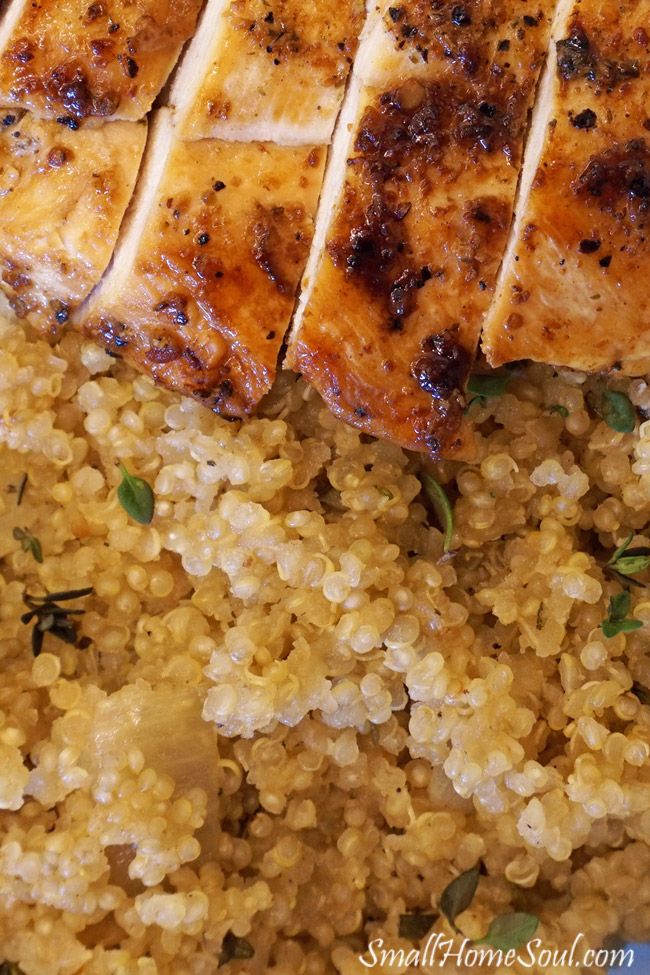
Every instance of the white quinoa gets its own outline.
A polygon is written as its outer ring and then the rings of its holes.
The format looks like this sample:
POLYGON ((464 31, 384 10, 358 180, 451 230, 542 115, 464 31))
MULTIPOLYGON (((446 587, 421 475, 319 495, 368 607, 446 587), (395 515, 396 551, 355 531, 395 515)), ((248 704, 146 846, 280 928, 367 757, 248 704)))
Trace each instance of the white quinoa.
MULTIPOLYGON (((601 566, 630 532, 636 545, 650 546, 650 422, 630 434, 616 433, 586 408, 587 377, 537 366, 516 370, 504 396, 471 406, 479 431, 476 463, 429 466, 455 503, 454 555, 443 556, 443 535, 420 493, 420 458, 362 435, 332 418, 313 390, 286 375, 257 418, 229 424, 195 403, 166 393, 73 334, 54 347, 5 322, 0 331, 0 955, 30 975, 214 975, 226 935, 245 939, 255 954, 220 970, 258 975, 354 975, 367 971, 356 958, 377 937, 388 947, 413 946, 397 936, 400 914, 437 913, 441 893, 454 877, 481 861, 484 869, 474 901, 457 921, 468 938, 480 938, 494 917, 513 910, 535 913, 545 946, 569 946, 579 931, 593 948, 613 934, 636 940, 650 938, 650 712, 638 687, 650 688, 650 592, 634 587, 630 613, 648 627, 607 639, 599 627, 621 586, 601 566), (80 648, 46 634, 41 657, 33 658, 23 596, 88 586, 95 594, 67 605, 86 610, 78 619, 80 648), (154 487, 157 511, 150 527, 131 521, 116 499, 120 463, 154 487), (42 564, 12 534, 25 529, 41 542, 42 564), (16 488, 28 476, 20 507, 16 488)), ((618 382, 639 408, 650 410, 650 388, 641 380, 618 382)), ((446 919, 437 919, 433 929, 452 933, 446 919)))

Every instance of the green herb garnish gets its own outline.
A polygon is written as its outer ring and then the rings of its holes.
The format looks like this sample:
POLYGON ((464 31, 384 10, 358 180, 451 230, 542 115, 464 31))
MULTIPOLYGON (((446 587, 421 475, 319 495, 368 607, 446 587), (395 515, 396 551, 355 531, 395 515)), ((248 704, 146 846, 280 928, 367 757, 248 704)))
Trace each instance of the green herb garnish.
POLYGON ((378 490, 379 494, 388 499, 389 500, 393 500, 394 496, 392 492, 388 489, 384 487, 380 487, 376 490, 378 490))
POLYGON ((41 545, 38 539, 26 529, 15 527, 12 532, 13 538, 21 543, 22 551, 31 553, 36 562, 43 563, 43 557, 41 545))
POLYGON ((458 930, 455 923, 455 918, 469 907, 474 897, 479 881, 480 870, 478 866, 464 872, 457 877, 446 887, 441 896, 440 903, 440 909, 454 929, 458 930))
POLYGON ((637 417, 635 409, 629 398, 625 393, 609 389, 604 383, 600 383, 592 393, 588 394, 588 400, 593 410, 611 429, 621 433, 629 433, 634 431, 637 417))
POLYGON ((250 942, 243 938, 236 937, 229 931, 225 936, 223 941, 222 950, 219 962, 219 968, 233 960, 242 960, 254 958, 255 951, 250 942))
POLYGON ((510 374, 504 373, 495 372, 486 374, 474 374, 470 376, 467 385, 467 391, 483 399, 500 397, 505 393, 511 378, 510 374))
POLYGON ((152 487, 144 480, 130 474, 124 465, 120 465, 120 470, 123 479, 117 490, 117 497, 122 507, 132 519, 141 524, 150 524, 153 518, 155 501, 152 487))
POLYGON ((486 935, 476 943, 485 944, 505 952, 517 949, 527 944, 536 932, 540 920, 534 915, 521 912, 517 912, 499 916, 492 921, 486 935))
POLYGON ((627 618, 630 608, 631 598, 630 594, 627 590, 610 598, 609 607, 609 613, 607 619, 601 623, 601 628, 606 638, 610 639, 621 633, 631 632, 641 628, 643 625, 642 621, 627 618))
POLYGON ((426 495, 433 507, 444 535, 443 549, 446 554, 451 550, 454 530, 454 521, 453 508, 443 487, 430 474, 422 474, 421 479, 426 495))
POLYGON ((554 404, 549 407, 549 412, 557 414, 566 419, 569 415, 569 410, 564 406, 560 404, 554 404))
POLYGON ((399 922, 398 931, 399 937, 411 940, 420 940, 428 933, 435 921, 437 916, 433 914, 405 914, 399 916, 399 922))
POLYGON ((636 412, 628 396, 622 392, 607 390, 603 393, 602 408, 602 418, 613 430, 623 433, 629 433, 634 431, 636 424, 636 412))
POLYGON ((58 603, 86 597, 94 593, 92 586, 82 589, 50 593, 45 596, 32 596, 26 593, 23 597, 23 601, 28 608, 28 612, 21 616, 21 623, 28 624, 34 620, 35 624, 32 634, 32 651, 36 658, 41 652, 46 632, 70 645, 76 645, 78 637, 77 629, 74 621, 70 617, 83 615, 85 611, 80 609, 71 609, 59 606, 58 603))
POLYGON ((630 533, 605 565, 605 569, 619 577, 623 577, 623 582, 629 581, 637 585, 643 586, 644 584, 630 578, 650 568, 650 547, 644 546, 629 548, 634 534, 630 533))

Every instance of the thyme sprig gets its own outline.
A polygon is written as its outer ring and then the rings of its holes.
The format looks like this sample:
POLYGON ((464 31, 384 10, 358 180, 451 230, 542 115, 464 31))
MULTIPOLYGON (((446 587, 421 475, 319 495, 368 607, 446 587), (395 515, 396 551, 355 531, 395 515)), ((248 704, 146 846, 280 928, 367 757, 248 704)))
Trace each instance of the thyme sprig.
POLYGON ((59 606, 58 603, 84 598, 94 593, 92 586, 81 589, 49 593, 44 596, 35 596, 25 593, 22 600, 29 610, 21 616, 21 623, 26 624, 36 621, 32 632, 32 650, 35 658, 41 653, 45 637, 47 633, 68 644, 73 645, 77 643, 78 635, 76 623, 71 617, 84 615, 85 610, 59 606))
POLYGON ((604 571, 615 578, 624 586, 631 585, 644 588, 646 584, 633 577, 650 567, 650 548, 646 546, 629 547, 635 534, 631 532, 615 551, 604 567, 604 571))
POLYGON ((20 542, 23 551, 31 553, 36 562, 43 563, 43 556, 41 544, 38 538, 32 534, 29 530, 25 528, 15 527, 12 534, 14 539, 20 542))

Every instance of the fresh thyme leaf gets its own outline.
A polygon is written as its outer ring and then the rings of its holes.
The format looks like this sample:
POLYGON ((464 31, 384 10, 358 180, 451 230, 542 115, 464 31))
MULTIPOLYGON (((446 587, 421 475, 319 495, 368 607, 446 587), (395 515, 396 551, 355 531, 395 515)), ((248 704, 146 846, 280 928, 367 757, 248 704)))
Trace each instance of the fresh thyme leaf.
POLYGON ((650 567, 650 556, 638 553, 646 551, 646 549, 641 549, 637 550, 629 549, 626 555, 619 558, 615 564, 616 571, 623 576, 630 576, 637 575, 650 567))
POLYGON ((494 372, 486 374, 472 374, 468 380, 467 391, 480 397, 487 398, 501 397, 505 392, 512 376, 504 373, 494 372))
POLYGON ((636 425, 637 415, 636 411, 628 396, 622 392, 611 389, 601 380, 587 394, 587 401, 593 412, 615 431, 623 433, 629 433, 634 431, 636 425))
POLYGON ((454 530, 454 521, 453 508, 443 487, 430 474, 422 474, 421 479, 426 495, 433 507, 444 534, 443 549, 446 554, 451 550, 454 530))
POLYGON ((615 551, 607 564, 610 565, 614 565, 617 561, 626 551, 629 547, 634 536, 634 534, 632 531, 625 539, 621 544, 615 551))
POLYGON ((251 959, 255 953, 253 946, 246 939, 237 937, 228 931, 224 938, 219 964, 219 968, 233 960, 251 959))
POLYGON ((505 952, 517 949, 526 945, 534 935, 539 925, 539 919, 534 915, 521 912, 517 912, 499 916, 492 921, 486 935, 476 943, 481 944, 486 944, 494 948, 505 952))
POLYGON ((455 918, 470 906, 476 891, 479 880, 480 870, 477 866, 462 873, 451 882, 442 893, 440 901, 440 909, 454 929, 456 929, 455 918))
POLYGON ((601 628, 603 633, 607 639, 611 639, 621 633, 633 632, 643 627, 642 621, 631 619, 615 621, 607 619, 601 623, 601 628))
POLYGON ((630 533, 618 547, 604 567, 607 572, 614 575, 625 585, 629 583, 643 587, 643 583, 633 579, 632 577, 650 568, 650 547, 642 546, 630 547, 634 533, 630 533))
POLYGON ((433 914, 404 914, 399 916, 399 922, 398 931, 399 937, 411 940, 420 940, 428 933, 435 921, 437 916, 433 914))
POLYGON ((629 619, 626 618, 630 610, 631 598, 629 591, 625 591, 610 598, 608 618, 601 623, 601 628, 603 633, 607 639, 611 639, 620 633, 632 632, 642 627, 643 623, 639 620, 629 619))
POLYGON ((151 486, 144 480, 130 474, 124 465, 120 465, 120 469, 123 479, 117 491, 118 500, 123 508, 132 519, 141 524, 150 524, 153 518, 154 510, 154 495, 151 486))
POLYGON ((560 404, 554 404, 549 407, 549 412, 557 414, 566 419, 569 415, 569 410, 564 406, 560 404))
POLYGON ((602 417, 609 427, 620 433, 629 433, 634 431, 636 424, 636 413, 632 404, 626 394, 608 389, 603 392, 602 407, 602 417))
POLYGON ((643 705, 650 706, 650 691, 640 683, 635 681, 633 684, 631 691, 643 705))
POLYGON ((27 530, 17 527, 13 529, 13 538, 21 543, 22 548, 24 552, 30 552, 38 563, 43 563, 43 557, 41 545, 38 539, 27 530))
POLYGON ((25 492, 27 486, 28 478, 27 473, 24 473, 21 478, 18 484, 17 489, 17 496, 16 501, 17 507, 21 505, 25 492))
POLYGON ((627 590, 610 598, 609 607, 609 618, 614 621, 619 621, 624 620, 630 610, 631 600, 631 595, 627 590))

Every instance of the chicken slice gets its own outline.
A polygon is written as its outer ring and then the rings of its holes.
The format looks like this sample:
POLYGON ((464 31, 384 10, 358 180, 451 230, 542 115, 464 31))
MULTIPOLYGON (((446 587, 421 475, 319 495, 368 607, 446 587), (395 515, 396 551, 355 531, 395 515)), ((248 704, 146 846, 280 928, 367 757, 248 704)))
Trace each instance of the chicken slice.
POLYGON ((89 118, 138 120, 145 116, 174 66, 184 44, 193 33, 203 0, 64 0, 13 0, 0 29, 0 104, 25 108, 44 118, 59 118, 72 127, 89 118))
MULTIPOLYGON (((356 71, 337 136, 321 206, 317 236, 303 284, 303 291, 286 362, 316 386, 336 415, 369 433, 430 454, 459 455, 469 450, 463 423, 463 392, 507 240, 529 111, 548 44, 553 3, 537 3, 532 17, 526 2, 511 2, 467 3, 462 8, 450 3, 435 5, 458 49, 466 50, 466 57, 435 58, 429 69, 418 51, 419 41, 410 29, 403 44, 417 69, 408 77, 402 61, 377 63, 374 80, 384 75, 386 83, 374 88, 365 84, 374 51, 383 52, 372 25, 360 54, 361 77, 356 71)), ((401 4, 388 18, 405 28, 432 6, 418 2, 401 4)))
POLYGON ((43 332, 53 332, 67 321, 73 309, 90 293, 109 263, 121 223, 132 193, 146 138, 146 123, 119 122, 73 131, 54 122, 36 120, 28 114, 6 114, 0 125, 0 287, 17 317, 27 319, 43 332))
MULTIPOLYGON (((382 87, 417 78, 427 81, 451 78, 478 78, 488 64, 494 63, 495 52, 516 54, 522 49, 527 57, 534 37, 529 37, 522 47, 516 31, 534 31, 541 26, 541 44, 556 3, 535 4, 525 0, 466 0, 460 3, 447 0, 377 0, 371 5, 363 43, 355 64, 355 73, 368 87, 382 87)), ((502 57, 501 64, 508 62, 510 57, 502 57)))
POLYGON ((522 203, 494 306, 486 324, 483 342, 488 358, 494 365, 524 358, 591 371, 618 367, 631 374, 650 371, 650 45, 650 0, 584 0, 570 4, 557 34, 558 42, 534 124, 534 148, 522 185, 522 203))
POLYGON ((330 140, 365 16, 365 0, 319 0, 318 4, 296 0, 210 0, 192 51, 178 74, 170 99, 176 106, 184 138, 219 137, 243 141, 266 140, 286 144, 327 144, 330 140))
POLYGON ((233 143, 214 140, 176 142, 170 113, 164 109, 158 116, 139 195, 113 265, 83 316, 85 330, 108 348, 168 388, 201 398, 207 406, 235 418, 251 412, 273 382, 279 350, 294 307, 295 291, 308 254, 326 154, 322 147, 284 147, 269 143, 233 143))

